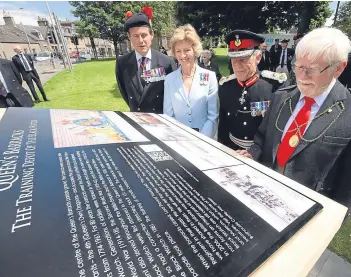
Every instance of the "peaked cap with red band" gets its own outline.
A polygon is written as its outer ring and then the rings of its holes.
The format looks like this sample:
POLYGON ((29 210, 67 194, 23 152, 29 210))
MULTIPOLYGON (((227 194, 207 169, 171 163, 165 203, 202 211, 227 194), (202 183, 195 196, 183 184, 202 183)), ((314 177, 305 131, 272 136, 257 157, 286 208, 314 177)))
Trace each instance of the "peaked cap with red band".
POLYGON ((226 36, 226 42, 229 46, 228 51, 228 56, 231 58, 237 58, 235 59, 245 58, 251 56, 256 49, 259 49, 259 45, 265 41, 265 38, 259 35, 249 31, 241 30, 235 30, 226 36))
POLYGON ((147 27, 151 28, 152 10, 152 8, 148 7, 143 7, 142 10, 142 12, 134 14, 130 11, 127 12, 125 16, 126 16, 127 19, 124 25, 124 31, 127 32, 128 32, 130 28, 135 27, 147 27))

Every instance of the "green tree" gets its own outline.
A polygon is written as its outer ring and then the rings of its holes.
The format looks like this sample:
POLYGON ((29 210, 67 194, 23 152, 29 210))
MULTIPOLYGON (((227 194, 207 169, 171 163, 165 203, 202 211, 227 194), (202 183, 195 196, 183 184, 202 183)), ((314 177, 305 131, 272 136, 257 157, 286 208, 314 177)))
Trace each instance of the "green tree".
POLYGON ((338 28, 344 32, 350 37, 351 37, 351 2, 348 1, 341 4, 340 9, 338 13, 336 23, 333 27, 334 27, 338 28))
POLYGON ((304 9, 305 2, 299 1, 264 1, 248 2, 240 1, 224 2, 218 1, 214 2, 183 2, 181 1, 177 3, 177 18, 181 24, 189 23, 194 26, 201 36, 217 36, 235 29, 243 29, 252 31, 258 33, 267 32, 278 28, 287 31, 294 27, 298 27, 303 19, 307 24, 307 29, 323 25, 326 19, 330 16, 331 12, 327 1, 317 1, 311 2, 312 9, 306 13, 304 9))
POLYGON ((83 20, 80 20, 75 22, 75 25, 77 28, 78 33, 79 37, 89 37, 91 44, 94 57, 95 58, 97 59, 98 57, 95 42, 94 43, 94 38, 98 38, 99 36, 98 29, 93 25, 88 23, 83 20))
POLYGON ((156 35, 168 34, 175 25, 174 20, 175 6, 175 2, 163 2, 145 1, 141 2, 125 1, 121 2, 107 1, 70 1, 70 4, 75 8, 72 12, 73 14, 86 24, 94 26, 97 30, 101 38, 113 41, 114 46, 117 57, 118 53, 118 49, 117 44, 125 39, 126 35, 124 31, 125 15, 126 11, 131 11, 134 13, 140 12, 143 6, 150 6, 153 10, 153 17, 152 21, 154 30, 156 35))

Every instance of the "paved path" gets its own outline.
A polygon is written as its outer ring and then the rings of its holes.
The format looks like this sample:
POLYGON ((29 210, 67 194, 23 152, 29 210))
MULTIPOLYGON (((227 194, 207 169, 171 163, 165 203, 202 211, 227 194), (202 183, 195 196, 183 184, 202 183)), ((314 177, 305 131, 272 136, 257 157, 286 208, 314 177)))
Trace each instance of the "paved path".
MULTIPOLYGON (((39 75, 42 84, 44 84, 55 75, 63 70, 64 70, 64 68, 63 64, 61 64, 59 60, 55 60, 55 69, 50 63, 46 62, 37 63, 36 62, 35 67, 39 75)), ((25 81, 22 81, 22 86, 30 93, 29 87, 25 81)), ((35 82, 34 85, 41 100, 41 95, 37 88, 35 82)), ((49 95, 51 94, 47 91, 46 94, 47 94, 49 99, 50 99, 49 95)))
POLYGON ((308 277, 351 277, 351 264, 327 249, 322 255, 313 268, 307 276, 308 277))

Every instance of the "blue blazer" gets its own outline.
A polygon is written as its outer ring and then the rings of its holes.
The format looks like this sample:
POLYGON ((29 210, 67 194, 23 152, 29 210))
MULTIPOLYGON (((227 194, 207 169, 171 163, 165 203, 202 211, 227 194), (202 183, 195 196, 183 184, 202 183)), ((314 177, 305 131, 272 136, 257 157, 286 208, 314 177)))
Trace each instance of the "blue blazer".
POLYGON ((201 133, 209 137, 213 138, 217 130, 217 123, 219 114, 218 85, 215 73, 196 65, 196 69, 195 74, 189 94, 185 92, 182 79, 181 68, 167 75, 164 84, 164 101, 163 112, 169 116, 173 117, 182 123, 192 128, 198 128, 201 133), (200 84, 200 76, 206 72, 209 76, 208 80, 206 84, 200 84))

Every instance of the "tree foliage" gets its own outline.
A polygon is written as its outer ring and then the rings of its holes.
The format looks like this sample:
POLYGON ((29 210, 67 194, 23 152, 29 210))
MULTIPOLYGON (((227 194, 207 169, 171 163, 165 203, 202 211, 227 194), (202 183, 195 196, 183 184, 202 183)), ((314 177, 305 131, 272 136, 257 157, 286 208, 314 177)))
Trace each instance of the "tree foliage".
POLYGON ((348 1, 341 4, 340 9, 338 13, 336 22, 337 23, 333 26, 338 28, 344 32, 351 38, 351 2, 348 1))
POLYGON ((72 10, 73 15, 79 18, 83 26, 90 26, 95 28, 101 38, 113 41, 117 56, 117 43, 123 41, 126 37, 124 30, 125 14, 128 10, 136 13, 140 12, 143 6, 148 6, 152 7, 153 11, 152 27, 156 35, 168 34, 175 26, 174 20, 175 8, 175 2, 157 1, 139 1, 141 2, 133 1, 88 1, 70 1, 70 4, 76 9, 72 10))
POLYGON ((98 38, 99 37, 99 33, 97 27, 87 22, 83 19, 78 21, 77 22, 76 20, 75 25, 77 28, 78 33, 79 37, 89 37, 91 43, 93 54, 95 58, 98 58, 97 52, 94 40, 94 38, 98 38))
POLYGON ((331 13, 327 1, 318 1, 312 2, 312 8, 309 12, 305 12, 303 17, 304 2, 300 1, 246 1, 248 2, 240 1, 224 2, 220 1, 212 2, 183 2, 177 2, 177 18, 180 24, 190 23, 196 28, 201 36, 217 36, 235 29, 243 29, 252 31, 258 33, 266 32, 278 28, 281 30, 287 31, 294 27, 298 27, 303 18, 307 23, 307 29, 323 25, 331 13))

